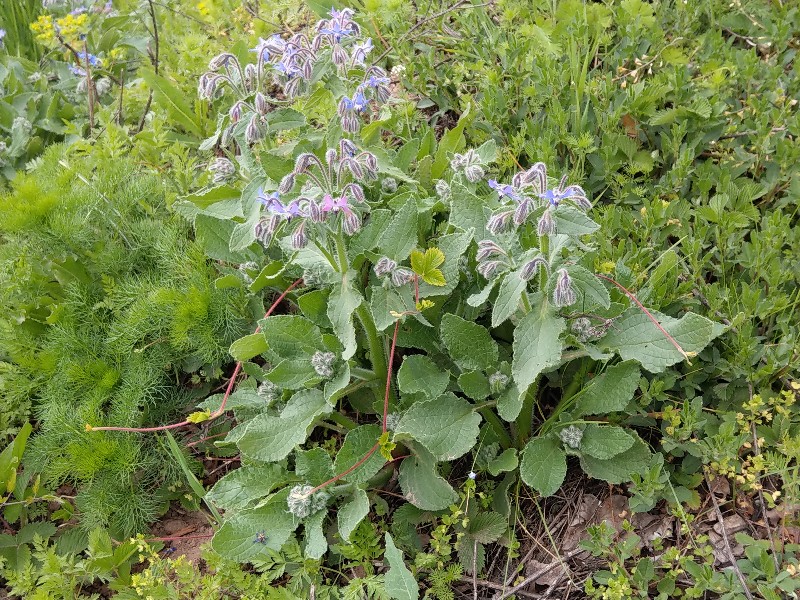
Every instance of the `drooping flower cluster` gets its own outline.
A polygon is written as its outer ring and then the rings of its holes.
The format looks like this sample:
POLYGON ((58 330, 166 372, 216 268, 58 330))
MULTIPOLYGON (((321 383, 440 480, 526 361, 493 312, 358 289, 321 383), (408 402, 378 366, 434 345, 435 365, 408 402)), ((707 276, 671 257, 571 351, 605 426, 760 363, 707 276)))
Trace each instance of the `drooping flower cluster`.
POLYGON ((535 164, 529 169, 516 174, 513 178, 511 184, 502 184, 490 179, 488 185, 497 192, 500 198, 506 205, 492 216, 487 225, 488 230, 495 234, 507 231, 512 227, 518 227, 525 223, 534 212, 543 207, 544 209, 537 222, 537 232, 540 236, 557 234, 553 212, 562 204, 569 203, 584 211, 591 210, 591 204, 582 188, 577 185, 567 185, 565 175, 555 188, 547 188, 547 170, 545 164, 540 162, 535 164))
POLYGON ((228 145, 236 123, 246 120, 245 141, 251 144, 262 138, 266 129, 266 116, 273 105, 284 104, 286 99, 268 96, 269 84, 279 87, 286 98, 291 99, 308 92, 312 84, 325 76, 332 66, 348 87, 355 70, 358 83, 353 94, 342 96, 338 104, 338 112, 344 132, 356 132, 360 126, 359 115, 366 111, 371 102, 384 103, 390 96, 389 79, 383 69, 365 64, 372 47, 371 39, 362 37, 360 28, 353 18, 354 13, 351 9, 333 10, 330 18, 318 21, 313 39, 301 32, 286 39, 277 34, 259 41, 252 50, 256 55, 255 62, 243 66, 235 55, 228 52, 220 54, 210 61, 208 71, 201 76, 198 85, 198 93, 201 98, 210 100, 219 96, 227 86, 237 98, 228 113, 230 125, 223 130, 223 146, 228 145))
POLYGON ((265 214, 256 226, 255 236, 263 245, 268 246, 278 230, 286 224, 295 224, 291 236, 291 246, 296 249, 305 248, 316 227, 335 232, 339 228, 347 235, 352 235, 361 228, 362 218, 357 206, 365 203, 364 191, 359 182, 376 179, 378 171, 376 155, 366 151, 359 151, 355 144, 346 139, 341 139, 338 148, 327 149, 324 160, 309 152, 300 154, 296 160, 294 169, 282 179, 277 191, 269 195, 259 192, 259 196, 265 207, 265 214), (282 201, 281 196, 290 194, 299 180, 304 180, 298 196, 289 201, 282 201))
POLYGON ((503 272, 514 269, 520 265, 519 274, 524 281, 529 281, 534 278, 539 271, 540 266, 549 271, 548 263, 538 251, 529 251, 520 256, 519 261, 515 261, 497 242, 488 239, 479 241, 476 255, 477 271, 487 279, 491 279, 495 276, 503 272))

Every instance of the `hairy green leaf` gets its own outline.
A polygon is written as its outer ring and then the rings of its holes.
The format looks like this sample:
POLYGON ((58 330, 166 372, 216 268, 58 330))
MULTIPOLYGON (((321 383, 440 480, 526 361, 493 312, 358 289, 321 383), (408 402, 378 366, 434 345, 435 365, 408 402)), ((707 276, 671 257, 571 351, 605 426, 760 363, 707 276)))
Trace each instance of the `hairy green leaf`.
POLYGON ((405 498, 413 505, 420 509, 435 511, 442 510, 458 500, 458 495, 446 480, 439 475, 436 469, 436 460, 425 448, 412 442, 405 442, 412 452, 412 456, 403 459, 399 472, 399 483, 405 498))
POLYGON ((219 508, 225 510, 238 510, 268 495, 272 490, 281 485, 291 482, 293 478, 282 465, 275 464, 251 465, 243 466, 228 473, 215 483, 213 487, 208 491, 204 499, 208 502, 212 502, 219 508))
POLYGON ((385 538, 385 558, 389 565, 389 569, 385 575, 385 584, 388 592, 392 599, 397 600, 418 600, 419 596, 419 588, 417 583, 413 576, 406 566, 402 554, 396 547, 390 534, 386 531, 385 538))
POLYGON ((309 428, 318 416, 330 412, 331 408, 325 400, 322 391, 314 389, 297 392, 292 396, 279 417, 265 414, 259 415, 249 422, 243 435, 237 444, 242 454, 252 459, 267 462, 280 461, 288 455, 294 447, 304 442, 307 436, 309 428))
POLYGON ((287 488, 273 496, 261 507, 236 511, 231 518, 225 520, 221 528, 217 531, 212 540, 212 548, 223 557, 238 562, 246 562, 258 556, 266 549, 278 551, 297 527, 299 522, 287 509, 286 503, 289 489, 287 488), (265 535, 263 544, 256 541, 259 532, 265 535))
POLYGON ((513 315, 519 308, 522 296, 527 287, 527 282, 520 277, 518 272, 514 271, 505 275, 502 280, 492 311, 492 327, 497 327, 513 315))
POLYGON ((403 416, 396 430, 396 435, 407 434, 421 443, 437 460, 452 460, 461 456, 470 450, 476 443, 481 417, 474 410, 470 403, 448 392, 433 400, 414 403, 403 416))
POLYGON ((458 366, 465 370, 487 370, 498 361, 499 352, 497 343, 493 340, 488 330, 480 325, 466 320, 454 314, 447 313, 443 316, 440 327, 441 338, 451 357, 458 366))
POLYGON ((565 321, 554 313, 547 302, 542 301, 541 294, 537 293, 533 296, 537 300, 533 303, 534 309, 524 317, 515 330, 514 334, 512 372, 514 380, 521 396, 526 393, 529 387, 543 370, 559 363, 561 359, 562 347, 560 336, 566 327, 565 321))
POLYGON ((522 453, 522 459, 520 467, 520 474, 523 481, 536 490, 543 496, 553 495, 560 487, 563 482, 567 472, 566 455, 557 441, 549 437, 532 438, 526 445, 522 453))
POLYGON ((369 513, 369 501, 366 492, 360 488, 354 488, 352 499, 348 502, 342 505, 337 514, 338 527, 341 538, 346 542, 349 542, 352 533, 358 525, 369 513))
MULTIPOLYGON (((349 469, 362 459, 366 454, 377 442, 381 434, 381 426, 372 424, 358 426, 347 433, 345 440, 335 458, 334 469, 336 473, 342 473, 349 469)), ((345 477, 344 481, 357 484, 366 482, 375 475, 386 462, 379 452, 375 451, 365 462, 345 477)))
POLYGON ((275 315, 259 321, 261 331, 267 342, 271 351, 281 358, 307 358, 315 352, 324 348, 321 331, 314 323, 304 317, 296 315, 275 315))
POLYGON ((605 372, 591 381, 578 398, 576 406, 576 415, 580 416, 589 414, 597 415, 624 410, 633 397, 639 385, 640 371, 638 362, 630 360, 618 364, 608 368, 605 372))
POLYGON ((508 527, 507 519, 504 516, 492 511, 480 513, 471 518, 467 530, 468 535, 474 540, 482 544, 492 543, 498 540, 505 532, 508 527))
POLYGON ((588 424, 584 430, 580 446, 581 452, 597 459, 606 460, 618 455, 632 447, 635 440, 633 436, 620 427, 595 424, 588 424))
POLYGON ((585 453, 579 458, 584 471, 591 477, 616 484, 630 481, 633 473, 643 473, 648 466, 652 456, 646 444, 637 436, 632 446, 627 450, 607 460, 597 459, 585 453))
MULTIPOLYGON (((638 307, 632 307, 614 322, 614 326, 603 339, 597 343, 601 347, 617 351, 624 360, 636 360, 648 371, 655 373, 662 372, 668 367, 681 361, 684 357, 648 317, 638 307)), ((725 328, 715 327, 712 321, 694 313, 689 312, 679 319, 673 318, 651 310, 652 315, 659 321, 661 325, 690 356, 705 348, 725 328)))

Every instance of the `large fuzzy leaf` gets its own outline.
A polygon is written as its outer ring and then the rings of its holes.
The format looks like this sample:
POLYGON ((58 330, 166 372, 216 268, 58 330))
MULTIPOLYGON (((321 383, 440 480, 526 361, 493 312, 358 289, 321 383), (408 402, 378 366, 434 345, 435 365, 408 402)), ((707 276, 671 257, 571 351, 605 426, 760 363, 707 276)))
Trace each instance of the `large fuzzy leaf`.
POLYGON ((520 467, 520 474, 523 481, 536 490, 543 496, 549 496, 555 493, 563 483, 567 470, 566 455, 558 442, 550 437, 531 439, 525 447, 522 453, 522 459, 520 467))
POLYGON ((302 390, 293 395, 279 417, 263 414, 256 417, 248 424, 238 443, 240 451, 249 458, 265 462, 275 462, 283 459, 298 445, 305 441, 310 427, 318 416, 330 412, 331 408, 320 390, 302 390))
POLYGON ((433 400, 415 403, 403 416, 395 431, 398 436, 407 435, 421 443, 438 460, 452 460, 461 456, 467 452, 476 444, 481 416, 474 411, 474 407, 468 402, 448 392, 433 400))
POLYGON ((514 380, 521 395, 525 394, 530 386, 544 369, 558 364, 561 360, 562 344, 560 337, 566 326, 564 319, 556 315, 549 306, 547 302, 542 301, 541 294, 535 294, 534 309, 524 317, 514 331, 512 372, 514 380))
MULTIPOLYGON (((603 339, 598 342, 598 346, 618 352, 624 360, 636 360, 647 370, 653 373, 662 372, 668 367, 681 361, 685 358, 670 341, 639 308, 632 307, 614 322, 614 326, 603 339)), ((702 350, 718 335, 724 331, 724 327, 718 326, 705 317, 689 312, 679 319, 673 318, 651 310, 652 315, 659 321, 661 325, 690 356, 702 350)))

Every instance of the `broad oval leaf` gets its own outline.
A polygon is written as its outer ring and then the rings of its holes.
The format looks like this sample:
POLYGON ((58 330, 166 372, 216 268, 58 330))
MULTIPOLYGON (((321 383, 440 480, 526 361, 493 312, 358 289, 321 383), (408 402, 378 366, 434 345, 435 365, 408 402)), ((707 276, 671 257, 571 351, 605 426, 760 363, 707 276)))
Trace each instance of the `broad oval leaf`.
POLYGON ((520 470, 520 474, 523 481, 536 490, 543 496, 553 495, 560 487, 563 482, 567 472, 566 455, 556 440, 548 437, 532 438, 523 449, 520 470))
POLYGON ((639 385, 640 369, 637 361, 626 361, 610 367, 603 373, 594 379, 584 388, 577 401, 575 415, 580 416, 589 414, 597 415, 624 410, 633 397, 639 385))
POLYGON ((447 313, 443 316, 440 327, 441 339, 454 362, 463 370, 477 370, 484 371, 496 364, 499 354, 498 346, 487 329, 478 324, 466 320, 454 314, 447 313))
POLYGON ((398 386, 401 392, 405 394, 421 393, 429 398, 438 397, 445 391, 450 379, 450 372, 442 371, 427 355, 412 355, 405 358, 402 363, 397 375, 398 386))
POLYGON ((433 400, 413 404, 403 416, 396 430, 396 435, 406 434, 421 443, 436 459, 444 461, 456 459, 466 453, 475 445, 479 431, 480 417, 469 402, 448 392, 433 400))
POLYGON ((624 452, 633 446, 636 438, 620 427, 595 424, 588 424, 583 432, 583 436, 581 440, 580 449, 582 453, 601 460, 607 460, 624 452))
MULTIPOLYGON (((357 427, 347 433, 345 440, 335 458, 334 469, 335 473, 343 473, 354 465, 365 456, 376 443, 381 435, 381 426, 371 424, 357 427)), ((357 484, 365 482, 372 478, 386 462, 379 451, 375 451, 365 462, 345 477, 344 481, 357 484)))

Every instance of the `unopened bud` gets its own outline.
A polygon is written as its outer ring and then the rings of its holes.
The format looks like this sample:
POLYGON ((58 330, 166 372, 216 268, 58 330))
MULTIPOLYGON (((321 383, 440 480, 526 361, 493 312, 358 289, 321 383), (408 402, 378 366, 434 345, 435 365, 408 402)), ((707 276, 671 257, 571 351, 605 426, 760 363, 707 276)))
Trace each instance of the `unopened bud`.
POLYGON ((583 435, 583 431, 579 428, 573 425, 563 428, 559 433, 559 437, 566 446, 573 449, 579 449, 581 445, 583 435))
POLYGON ((444 180, 438 180, 435 186, 435 190, 440 199, 445 200, 449 199, 451 193, 451 189, 449 184, 444 180))
POLYGON ((577 295, 573 288, 570 276, 565 269, 561 269, 558 271, 556 284, 553 295, 553 301, 555 306, 560 308, 569 306, 573 304, 577 301, 577 295))
POLYGON ((486 227, 488 231, 495 235, 506 232, 510 227, 514 213, 512 210, 508 210, 492 215, 489 220, 486 227))
POLYGON ((520 271, 520 277, 525 281, 530 281, 538 273, 539 267, 543 266, 548 269, 547 261, 542 256, 538 256, 526 263, 520 271))
POLYGON ((287 194, 291 191, 294 186, 295 181, 295 177, 294 172, 291 172, 282 178, 277 191, 281 194, 287 194))
POLYGON ((414 272, 406 268, 400 267, 392 271, 391 278, 392 285, 395 287, 400 287, 412 281, 414 277, 414 272))
POLYGON ((384 256, 378 260, 374 267, 374 272, 377 277, 382 277, 390 273, 396 269, 397 263, 389 258, 384 256))
POLYGON ((540 236, 547 235, 552 235, 556 233, 556 226, 552 211, 548 207, 540 218, 537 225, 537 231, 540 236))
POLYGON ((292 248, 296 249, 300 249, 305 248, 308 243, 308 236, 306 230, 306 222, 302 220, 292 233, 291 240, 292 248))
POLYGON ((352 235, 361 229, 361 218, 355 211, 349 210, 345 210, 343 213, 342 230, 347 235, 352 235))
POLYGON ((478 262, 482 262, 488 258, 497 255, 505 255, 505 253, 493 240, 481 240, 478 244, 478 250, 476 254, 476 259, 478 262))
POLYGON ((496 372, 489 376, 489 382, 490 390, 493 395, 497 395, 503 392, 507 388, 509 381, 508 376, 500 372, 496 372))
POLYGON ((268 103, 264 94, 257 92, 255 98, 254 104, 257 112, 262 115, 266 114, 268 110, 268 103))

